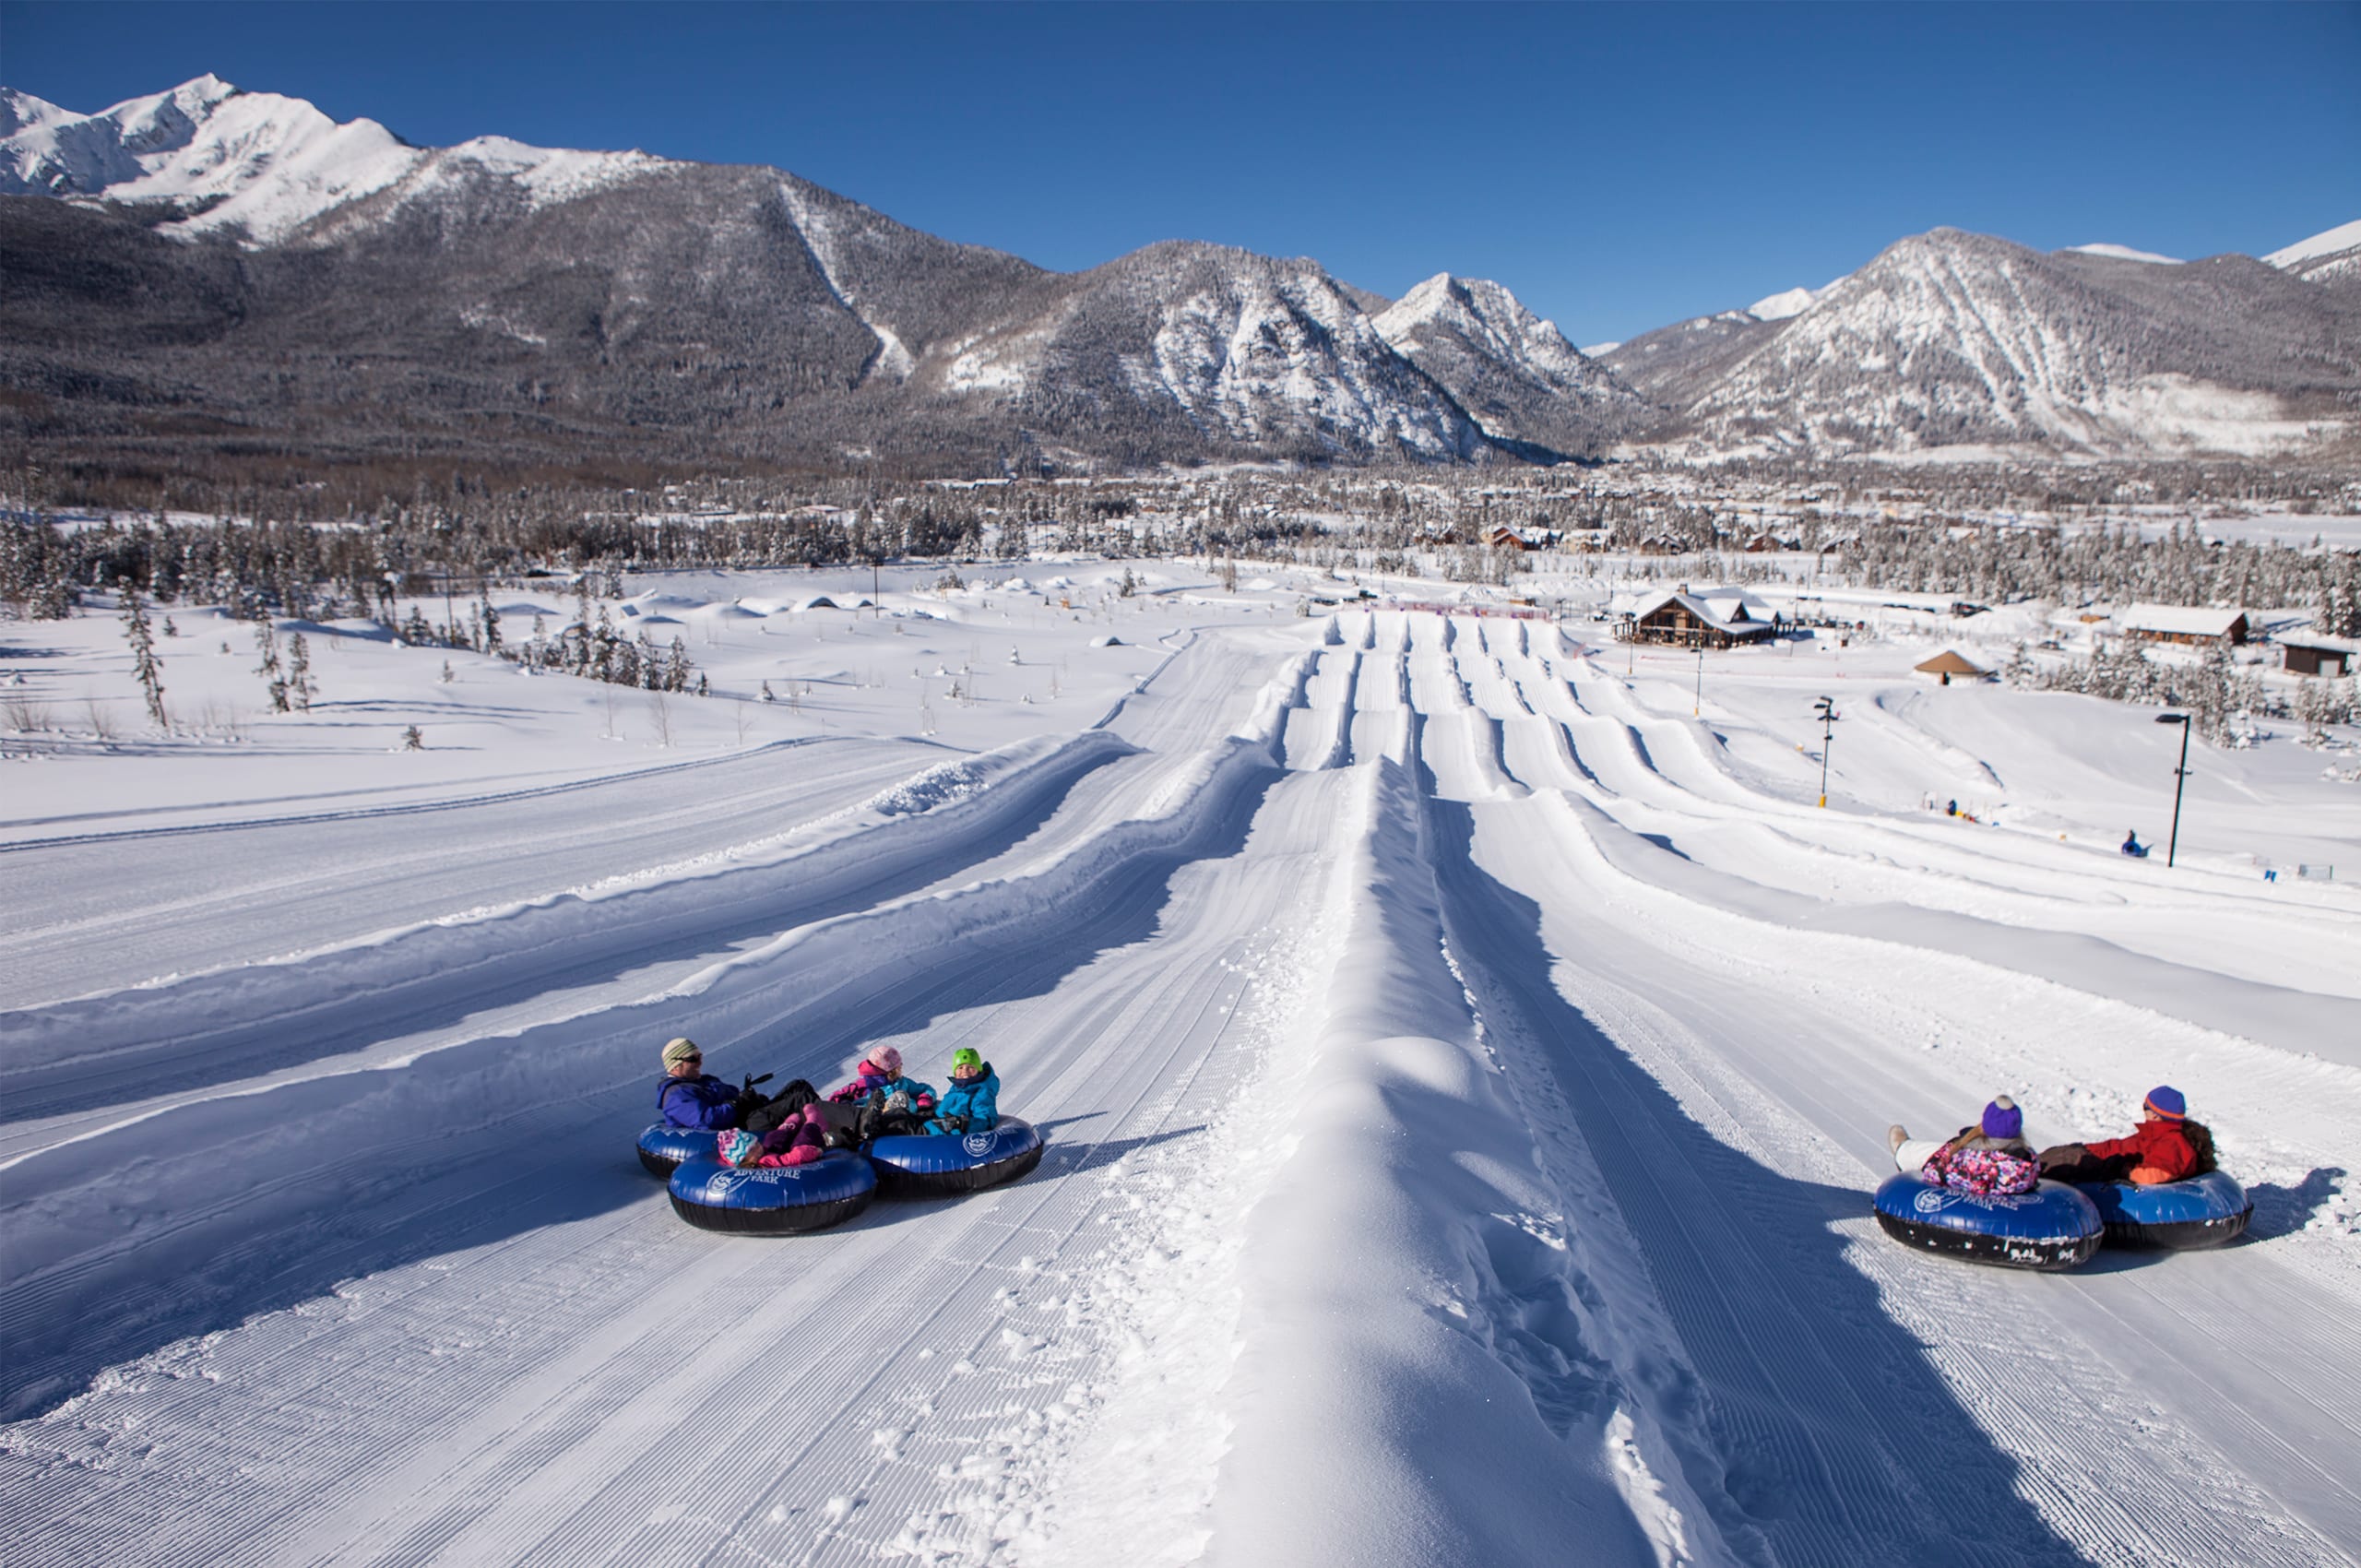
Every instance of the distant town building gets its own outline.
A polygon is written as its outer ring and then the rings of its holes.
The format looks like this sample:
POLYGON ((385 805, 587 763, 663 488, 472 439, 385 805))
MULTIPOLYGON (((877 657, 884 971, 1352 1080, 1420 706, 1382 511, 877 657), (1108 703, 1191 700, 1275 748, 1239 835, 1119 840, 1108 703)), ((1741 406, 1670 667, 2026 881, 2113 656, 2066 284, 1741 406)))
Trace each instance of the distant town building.
POLYGON ((2225 640, 2233 646, 2244 645, 2249 634, 2248 620, 2243 609, 2133 604, 2117 617, 2118 626, 2128 635, 2151 640, 2197 646, 2225 640))
POLYGON ((1618 640, 1717 649, 1776 639, 1785 624, 1775 612, 1759 619, 1742 599, 1725 605, 1711 604, 1683 589, 1641 600, 1616 623, 1618 640))
POLYGON ((2351 673, 2361 659, 2361 645, 2346 639, 2307 636, 2279 638, 2284 651, 2284 664, 2286 671, 2298 674, 2339 677, 2351 673))
POLYGON ((1916 672, 1935 677, 1947 685, 1957 680, 1982 680, 1989 677, 1989 671, 1967 659, 1954 650, 1948 649, 1916 665, 1916 672))

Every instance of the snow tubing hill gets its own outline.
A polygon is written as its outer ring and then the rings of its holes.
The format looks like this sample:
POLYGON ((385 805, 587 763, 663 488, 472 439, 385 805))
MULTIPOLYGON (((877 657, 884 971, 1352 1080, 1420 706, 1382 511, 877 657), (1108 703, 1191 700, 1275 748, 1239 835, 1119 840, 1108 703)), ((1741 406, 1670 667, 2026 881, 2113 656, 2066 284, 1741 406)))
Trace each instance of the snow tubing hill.
POLYGON ((891 1135, 875 1138, 863 1147, 885 1193, 896 1197, 956 1194, 1023 1177, 1038 1164, 1045 1148, 1038 1131, 1021 1119, 1003 1116, 990 1132, 955 1135, 891 1135))
POLYGON ((877 1192, 878 1179, 869 1160, 848 1151, 834 1150, 811 1163, 791 1167, 728 1168, 709 1156, 684 1162, 670 1174, 670 1194, 673 1210, 689 1223, 705 1229, 734 1233, 773 1235, 817 1229, 847 1219, 867 1206, 877 1192))
POLYGON ((684 1128, 659 1122, 645 1130, 636 1141, 640 1162, 653 1175, 667 1179, 679 1165, 691 1160, 714 1158, 717 1153, 717 1132, 709 1129, 684 1128))
POLYGON ((2105 1232, 2098 1208, 2073 1185, 2044 1180, 2031 1194, 1981 1196, 1935 1186, 1910 1173, 1897 1173, 1881 1183, 1875 1195, 1876 1217, 1888 1234, 1907 1245, 1988 1264, 2042 1270, 2064 1269, 2084 1263, 2096 1252, 2105 1232))
POLYGON ((2240 1185, 2225 1172, 2214 1170, 2194 1178, 2146 1186, 2119 1182, 2079 1186, 2094 1204, 2103 1220, 2106 1243, 2125 1247, 2189 1250, 2219 1246, 2243 1234, 2251 1219, 2252 1205, 2240 1185))

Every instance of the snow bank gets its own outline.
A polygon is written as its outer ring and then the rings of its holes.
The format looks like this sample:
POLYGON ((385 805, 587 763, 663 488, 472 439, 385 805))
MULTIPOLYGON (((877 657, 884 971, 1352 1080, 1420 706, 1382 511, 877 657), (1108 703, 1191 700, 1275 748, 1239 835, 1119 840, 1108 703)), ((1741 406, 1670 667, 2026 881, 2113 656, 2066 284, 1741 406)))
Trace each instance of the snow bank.
POLYGON ((1577 1542, 1584 1562, 1654 1563, 1680 1529, 1608 1403, 1596 1401, 1561 1433, 1543 1420, 1530 1378, 1560 1379, 1596 1360, 1582 1348, 1560 1275, 1561 1250, 1525 1129, 1486 1057, 1465 994, 1442 955, 1441 916, 1417 801, 1406 768, 1387 758, 1367 770, 1354 845, 1335 873, 1332 902, 1348 914, 1327 987, 1326 1016, 1287 1160, 1249 1223, 1238 1362, 1222 1396, 1236 1431, 1215 1499, 1214 1563, 1397 1562, 1490 1564, 1565 1561, 1577 1542))
POLYGON ((156 1073, 183 1056, 220 1049, 246 1017, 263 1010, 318 1010, 361 995, 388 999, 410 988, 432 991, 469 971, 487 972, 557 944, 579 943, 617 925, 660 927, 727 899, 760 899, 785 882, 808 882, 843 869, 884 870, 888 859, 923 858, 1031 808, 1083 770, 1132 750, 1119 736, 1095 730, 1074 735, 1039 738, 931 768, 856 808, 725 851, 517 903, 483 908, 261 964, 190 976, 17 1013, 0 1039, 0 1086, 13 1075, 89 1063, 156 1073), (270 992, 268 1009, 256 992, 270 992))

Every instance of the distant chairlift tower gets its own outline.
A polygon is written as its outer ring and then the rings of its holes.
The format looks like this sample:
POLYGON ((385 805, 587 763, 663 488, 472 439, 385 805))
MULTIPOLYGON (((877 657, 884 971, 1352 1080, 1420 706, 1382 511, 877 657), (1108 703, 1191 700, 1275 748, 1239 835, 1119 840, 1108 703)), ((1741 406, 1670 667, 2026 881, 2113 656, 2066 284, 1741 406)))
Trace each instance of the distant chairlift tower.
POLYGON ((2167 868, 2173 867, 2177 852, 2177 826, 2180 814, 2183 784, 2189 772, 2187 766, 2189 741, 2192 716, 2185 713, 2166 713, 2156 716, 2154 722, 2165 725, 2178 724, 2183 730, 2179 762, 2175 771, 2176 782, 2175 802, 2170 837, 2168 842, 2167 868))
POLYGON ((1823 809, 1826 803, 1827 781, 1830 746, 1833 740, 1833 725, 1840 719, 1832 698, 1824 695, 1818 699, 1813 711, 1823 724, 1822 777, 1818 805, 1823 809))

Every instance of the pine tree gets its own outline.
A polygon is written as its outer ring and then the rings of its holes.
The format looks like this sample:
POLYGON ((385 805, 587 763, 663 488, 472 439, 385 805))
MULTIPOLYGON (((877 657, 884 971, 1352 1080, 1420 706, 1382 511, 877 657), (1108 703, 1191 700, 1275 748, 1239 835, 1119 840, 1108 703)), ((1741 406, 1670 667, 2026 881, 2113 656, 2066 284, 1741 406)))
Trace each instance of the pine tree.
POLYGON ((291 708, 288 684, 279 656, 274 629, 267 618, 256 620, 256 642, 261 662, 255 672, 265 677, 272 711, 284 713, 291 708))
POLYGON ((311 678, 307 642, 302 632, 291 636, 290 650, 288 689, 294 710, 309 713, 315 687, 311 678))
POLYGON ((134 673, 140 686, 151 719, 159 729, 169 729, 160 680, 160 662, 154 653, 152 636, 142 596, 133 588, 124 595, 124 618, 134 659, 134 673))

